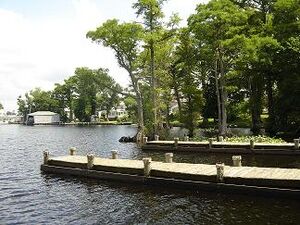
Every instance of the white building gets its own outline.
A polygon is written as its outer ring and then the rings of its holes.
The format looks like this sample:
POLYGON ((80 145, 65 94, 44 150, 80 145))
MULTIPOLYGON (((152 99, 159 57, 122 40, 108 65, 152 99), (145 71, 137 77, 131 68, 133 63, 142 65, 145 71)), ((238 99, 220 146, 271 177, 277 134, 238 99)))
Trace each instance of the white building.
POLYGON ((101 118, 103 116, 109 119, 123 118, 124 117, 128 115, 127 111, 126 110, 126 106, 124 102, 122 102, 115 108, 114 106, 110 111, 108 115, 105 114, 107 113, 106 110, 103 110, 98 113, 98 117, 101 118))
POLYGON ((56 113, 48 111, 36 111, 38 112, 31 113, 27 115, 27 124, 35 124, 33 125, 42 124, 58 124, 60 121, 60 115, 56 113))

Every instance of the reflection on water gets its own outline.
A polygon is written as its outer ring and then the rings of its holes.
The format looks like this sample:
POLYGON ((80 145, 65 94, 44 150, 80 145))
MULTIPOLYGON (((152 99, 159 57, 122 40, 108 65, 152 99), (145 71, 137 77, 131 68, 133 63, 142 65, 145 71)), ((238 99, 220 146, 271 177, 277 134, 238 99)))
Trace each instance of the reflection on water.
MULTIPOLYGON (((91 152, 104 157, 110 157, 110 150, 115 149, 119 151, 122 158, 129 158, 140 159, 145 156, 151 156, 155 160, 162 160, 164 152, 143 152, 131 143, 124 144, 118 142, 119 136, 127 136, 135 134, 135 128, 128 126, 63 127, 40 126, 30 127, 13 125, 0 127, 0 224, 246 224, 297 224, 300 218, 299 212, 300 202, 284 199, 274 199, 251 196, 229 195, 215 193, 178 190, 165 187, 153 187, 123 183, 100 181, 52 175, 41 173, 39 168, 42 158, 42 151, 48 148, 51 154, 58 155, 66 154, 70 146, 76 146, 79 154, 84 154, 91 152)), ((299 167, 299 159, 291 157, 243 156, 244 165, 299 167)), ((217 161, 222 161, 230 165, 231 161, 231 155, 190 154, 175 154, 174 160, 178 162, 207 163, 213 164, 217 161)))

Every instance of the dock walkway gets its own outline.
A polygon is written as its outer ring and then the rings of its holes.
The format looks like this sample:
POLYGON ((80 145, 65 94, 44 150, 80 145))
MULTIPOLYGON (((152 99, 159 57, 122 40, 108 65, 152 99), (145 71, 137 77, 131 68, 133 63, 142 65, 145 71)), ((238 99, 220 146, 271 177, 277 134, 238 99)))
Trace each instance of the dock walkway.
POLYGON ((295 139, 295 143, 270 144, 264 143, 256 143, 252 142, 248 143, 239 143, 221 142, 211 141, 213 140, 203 142, 185 141, 180 141, 175 138, 174 141, 166 141, 162 140, 150 141, 145 140, 141 148, 144 150, 157 151, 165 151, 180 152, 178 151, 187 152, 195 152, 218 153, 241 154, 260 154, 283 155, 300 155, 299 144, 299 139, 295 139))
POLYGON ((153 182, 178 184, 201 185, 220 188, 220 185, 224 187, 229 185, 232 188, 271 191, 287 192, 297 194, 300 198, 300 169, 282 168, 245 167, 228 166, 223 164, 212 165, 200 164, 178 163, 171 163, 152 161, 148 158, 141 160, 117 159, 109 159, 91 156, 85 156, 70 155, 43 159, 45 164, 42 164, 41 169, 46 172, 67 174, 88 177, 112 180, 120 180, 130 182, 139 182, 146 183, 153 182))

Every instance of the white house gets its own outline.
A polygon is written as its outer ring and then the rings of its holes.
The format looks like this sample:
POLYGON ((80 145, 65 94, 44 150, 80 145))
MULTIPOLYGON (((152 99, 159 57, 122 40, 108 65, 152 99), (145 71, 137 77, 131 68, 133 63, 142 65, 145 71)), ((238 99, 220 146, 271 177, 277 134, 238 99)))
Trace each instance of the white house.
POLYGON ((27 115, 27 124, 35 124, 33 125, 42 124, 58 124, 60 121, 60 115, 56 113, 48 111, 36 111, 38 112, 31 113, 27 115))
POLYGON ((108 118, 109 119, 123 118, 124 117, 128 115, 128 114, 126 110, 126 106, 124 102, 121 102, 117 107, 113 107, 110 111, 110 113, 106 116, 106 110, 103 110, 98 113, 98 117, 101 118, 103 116, 104 116, 108 118))

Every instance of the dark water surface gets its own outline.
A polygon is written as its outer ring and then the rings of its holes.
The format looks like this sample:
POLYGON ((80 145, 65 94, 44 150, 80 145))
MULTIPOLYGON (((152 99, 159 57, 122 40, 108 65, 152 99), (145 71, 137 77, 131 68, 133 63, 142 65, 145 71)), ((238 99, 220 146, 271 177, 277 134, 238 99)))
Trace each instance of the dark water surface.
MULTIPOLYGON (((68 153, 68 148, 72 146, 77 147, 79 155, 91 152, 106 157, 110 157, 110 150, 117 149, 123 158, 141 159, 146 156, 150 156, 155 160, 163 160, 163 152, 143 152, 133 144, 123 144, 118 142, 119 137, 135 134, 135 128, 128 126, 63 127, 39 126, 30 127, 15 125, 6 126, 0 126, 0 224, 119 224, 256 224, 300 224, 300 202, 290 199, 275 199, 264 197, 236 195, 178 190, 161 187, 156 187, 90 180, 78 178, 41 174, 39 167, 42 161, 42 151, 48 149, 52 155, 63 155, 68 153)), ((299 158, 291 157, 261 157, 243 156, 243 165, 294 167, 300 168, 299 158)), ((190 154, 175 154, 174 160, 178 162, 206 163, 213 164, 219 161, 231 164, 231 155, 190 154)))

